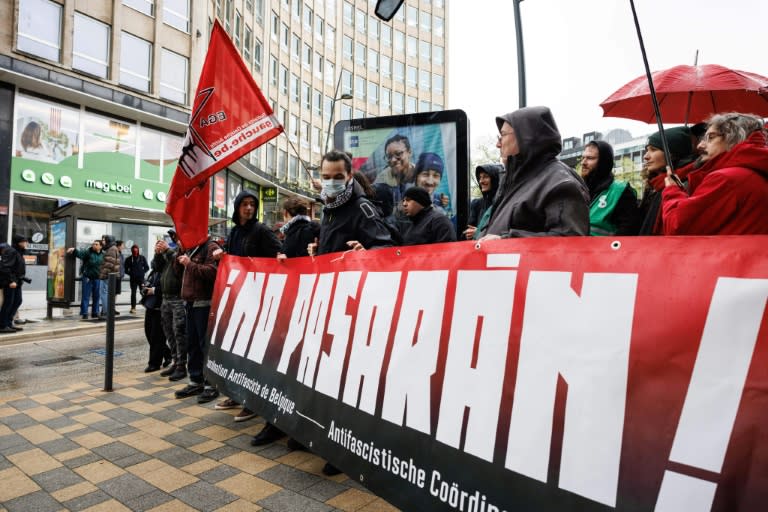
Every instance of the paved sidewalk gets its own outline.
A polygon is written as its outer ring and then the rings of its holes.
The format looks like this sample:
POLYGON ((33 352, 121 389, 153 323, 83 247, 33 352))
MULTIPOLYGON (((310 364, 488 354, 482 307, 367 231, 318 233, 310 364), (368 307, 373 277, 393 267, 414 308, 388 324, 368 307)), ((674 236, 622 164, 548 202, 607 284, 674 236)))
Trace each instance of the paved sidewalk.
POLYGON ((277 512, 305 512, 338 510, 372 512, 397 510, 344 475, 325 477, 321 472, 324 461, 311 453, 287 450, 285 440, 255 449, 249 445, 250 438, 263 427, 261 418, 236 424, 232 417, 239 410, 217 411, 213 409, 214 402, 199 406, 194 399, 176 400, 172 393, 178 385, 154 374, 124 373, 115 376, 113 392, 103 392, 100 378, 33 396, 13 395, 0 398, 0 512, 80 510, 114 512, 130 510, 163 512, 200 510, 211 511, 271 510, 277 512))

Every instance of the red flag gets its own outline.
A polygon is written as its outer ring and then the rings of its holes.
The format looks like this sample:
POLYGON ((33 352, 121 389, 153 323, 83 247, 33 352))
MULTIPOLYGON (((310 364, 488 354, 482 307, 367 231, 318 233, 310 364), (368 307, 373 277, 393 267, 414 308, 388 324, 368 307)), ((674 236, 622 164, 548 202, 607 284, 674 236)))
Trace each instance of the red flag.
POLYGON ((210 194, 209 177, 281 133, 283 129, 274 116, 273 112, 225 31, 217 21, 214 25, 208 50, 199 81, 189 126, 184 140, 182 152, 168 195, 166 211, 172 218, 183 246, 190 248, 202 243, 207 237, 210 194))

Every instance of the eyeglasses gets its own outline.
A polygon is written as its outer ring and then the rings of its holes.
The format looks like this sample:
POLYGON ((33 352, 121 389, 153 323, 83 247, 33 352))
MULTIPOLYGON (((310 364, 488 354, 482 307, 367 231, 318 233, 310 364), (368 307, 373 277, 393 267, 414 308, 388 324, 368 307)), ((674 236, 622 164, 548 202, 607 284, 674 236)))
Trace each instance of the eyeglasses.
POLYGON ((387 160, 398 159, 400 159, 405 153, 405 151, 394 151, 390 153, 386 153, 386 156, 387 160))
POLYGON ((723 134, 718 132, 708 132, 710 133, 705 133, 703 137, 702 136, 702 141, 709 142, 711 142, 718 138, 723 136, 723 134))
POLYGON ((507 135, 513 134, 515 132, 511 131, 506 132, 500 131, 499 135, 497 137, 498 142, 501 142, 502 138, 507 135))

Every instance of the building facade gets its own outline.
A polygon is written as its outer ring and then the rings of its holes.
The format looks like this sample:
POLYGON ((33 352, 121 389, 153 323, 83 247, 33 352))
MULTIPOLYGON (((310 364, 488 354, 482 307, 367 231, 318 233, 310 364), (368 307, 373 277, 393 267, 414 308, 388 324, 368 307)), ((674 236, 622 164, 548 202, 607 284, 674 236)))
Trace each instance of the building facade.
POLYGON ((211 178, 211 232, 225 235, 235 196, 244 186, 256 190, 262 199, 261 219, 269 225, 281 220, 278 204, 287 194, 314 198, 309 179, 325 149, 333 145, 332 123, 340 119, 442 110, 446 102, 447 42, 445 0, 409 0, 391 22, 382 22, 374 16, 375 0, 112 0, 100 2, 81 0, 12 0, 0 3, 0 169, 0 232, 4 241, 17 232, 30 238, 32 250, 28 260, 33 281, 42 287, 51 246, 49 220, 64 212, 77 218, 75 243, 84 245, 106 233, 139 245, 145 254, 171 224, 164 212, 165 199, 178 157, 214 19, 222 23, 286 132, 211 178))

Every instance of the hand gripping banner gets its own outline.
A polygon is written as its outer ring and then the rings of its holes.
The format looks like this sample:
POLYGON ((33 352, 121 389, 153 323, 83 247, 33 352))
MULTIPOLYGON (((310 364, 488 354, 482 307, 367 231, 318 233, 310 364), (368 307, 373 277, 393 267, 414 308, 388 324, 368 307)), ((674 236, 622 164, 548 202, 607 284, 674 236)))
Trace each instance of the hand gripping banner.
POLYGON ((271 108, 244 63, 239 53, 217 20, 213 28, 207 54, 201 73, 181 157, 171 185, 166 212, 172 216, 178 233, 185 247, 191 248, 205 240, 207 233, 208 212, 210 199, 209 177, 281 133, 283 129, 274 116, 271 108))
POLYGON ((483 512, 542 510, 695 512, 763 510, 768 500, 768 268, 766 236, 732 237, 540 238, 396 248, 284 260, 225 257, 219 267, 209 326, 208 378, 226 395, 235 398, 396 506, 405 510, 483 512))

